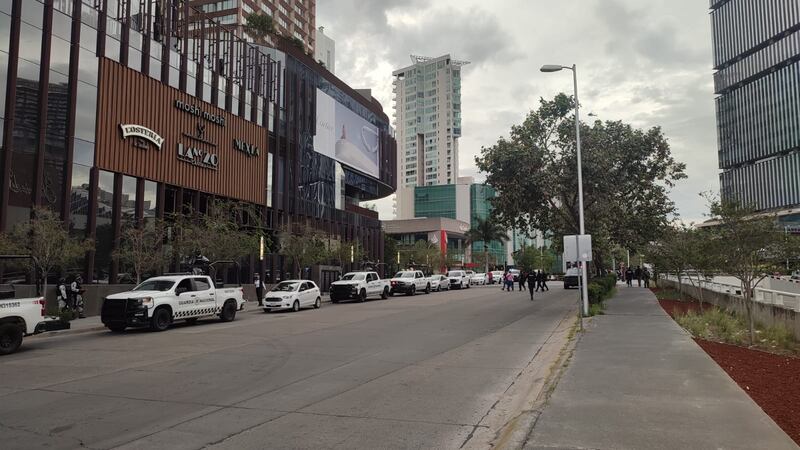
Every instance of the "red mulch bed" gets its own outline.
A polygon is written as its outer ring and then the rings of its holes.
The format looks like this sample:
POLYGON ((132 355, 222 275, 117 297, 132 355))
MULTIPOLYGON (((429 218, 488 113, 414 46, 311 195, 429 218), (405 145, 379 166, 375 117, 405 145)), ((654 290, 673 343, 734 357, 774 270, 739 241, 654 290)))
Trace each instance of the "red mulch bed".
MULTIPOLYGON (((757 350, 694 338, 696 342, 795 442, 800 446, 800 358, 778 355, 757 350)), ((700 312, 698 301, 659 300, 660 305, 673 318, 689 311, 700 312)), ((706 309, 714 305, 705 305, 706 309)))
POLYGON ((706 351, 728 374, 796 443, 800 446, 800 358, 782 356, 746 348, 699 339, 695 339, 698 345, 706 351))

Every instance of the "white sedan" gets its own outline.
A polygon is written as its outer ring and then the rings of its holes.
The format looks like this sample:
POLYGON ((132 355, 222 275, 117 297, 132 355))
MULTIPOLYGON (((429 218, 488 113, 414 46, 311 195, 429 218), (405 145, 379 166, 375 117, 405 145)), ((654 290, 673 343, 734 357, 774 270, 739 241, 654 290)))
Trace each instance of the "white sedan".
POLYGON ((478 273, 471 276, 470 280, 470 284, 479 285, 485 285, 487 282, 487 277, 485 273, 478 273))
POLYGON ((314 282, 309 280, 287 280, 279 283, 266 294, 264 301, 264 311, 267 312, 284 309, 290 309, 296 313, 301 308, 310 307, 321 308, 321 295, 320 290, 314 282))
POLYGON ((431 289, 438 292, 442 290, 449 290, 450 286, 450 282, 448 276, 438 274, 431 277, 431 289))

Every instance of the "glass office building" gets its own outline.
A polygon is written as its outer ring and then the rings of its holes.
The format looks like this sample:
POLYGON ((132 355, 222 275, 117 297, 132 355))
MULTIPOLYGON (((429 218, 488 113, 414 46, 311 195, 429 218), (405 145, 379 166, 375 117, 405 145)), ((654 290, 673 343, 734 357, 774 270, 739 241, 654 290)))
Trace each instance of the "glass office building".
POLYGON ((758 210, 782 210, 800 205, 800 3, 796 0, 711 0, 711 14, 714 54, 716 105, 718 133, 721 194, 724 199, 737 199, 741 202, 754 205, 758 210))

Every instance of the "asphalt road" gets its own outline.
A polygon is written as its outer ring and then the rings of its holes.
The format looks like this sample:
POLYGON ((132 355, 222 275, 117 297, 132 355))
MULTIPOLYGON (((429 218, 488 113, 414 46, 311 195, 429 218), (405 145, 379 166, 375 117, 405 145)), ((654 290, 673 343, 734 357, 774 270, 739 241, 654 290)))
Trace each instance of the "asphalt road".
POLYGON ((556 326, 575 306, 576 291, 553 290, 531 302, 526 293, 507 293, 492 285, 465 290, 325 306, 318 310, 266 314, 252 307, 230 324, 210 321, 192 326, 180 325, 160 334, 137 329, 121 335, 104 332, 27 339, 20 353, 0 358, 0 446, 5 449, 60 448, 318 448, 454 448, 475 446, 470 440, 483 425, 481 421, 533 357, 556 326))

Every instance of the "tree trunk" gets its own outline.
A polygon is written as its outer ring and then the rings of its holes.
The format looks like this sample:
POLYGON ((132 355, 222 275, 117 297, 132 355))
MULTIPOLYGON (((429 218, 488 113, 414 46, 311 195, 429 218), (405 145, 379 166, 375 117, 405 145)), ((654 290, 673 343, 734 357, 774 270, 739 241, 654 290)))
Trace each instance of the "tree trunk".
POLYGON ((754 320, 752 312, 752 291, 749 285, 743 288, 743 290, 746 309, 748 326, 749 336, 749 343, 752 347, 755 341, 754 328, 754 320))
POLYGON ((485 274, 488 274, 489 271, 488 270, 489 263, 488 258, 488 246, 484 245, 484 249, 485 267, 485 274))

